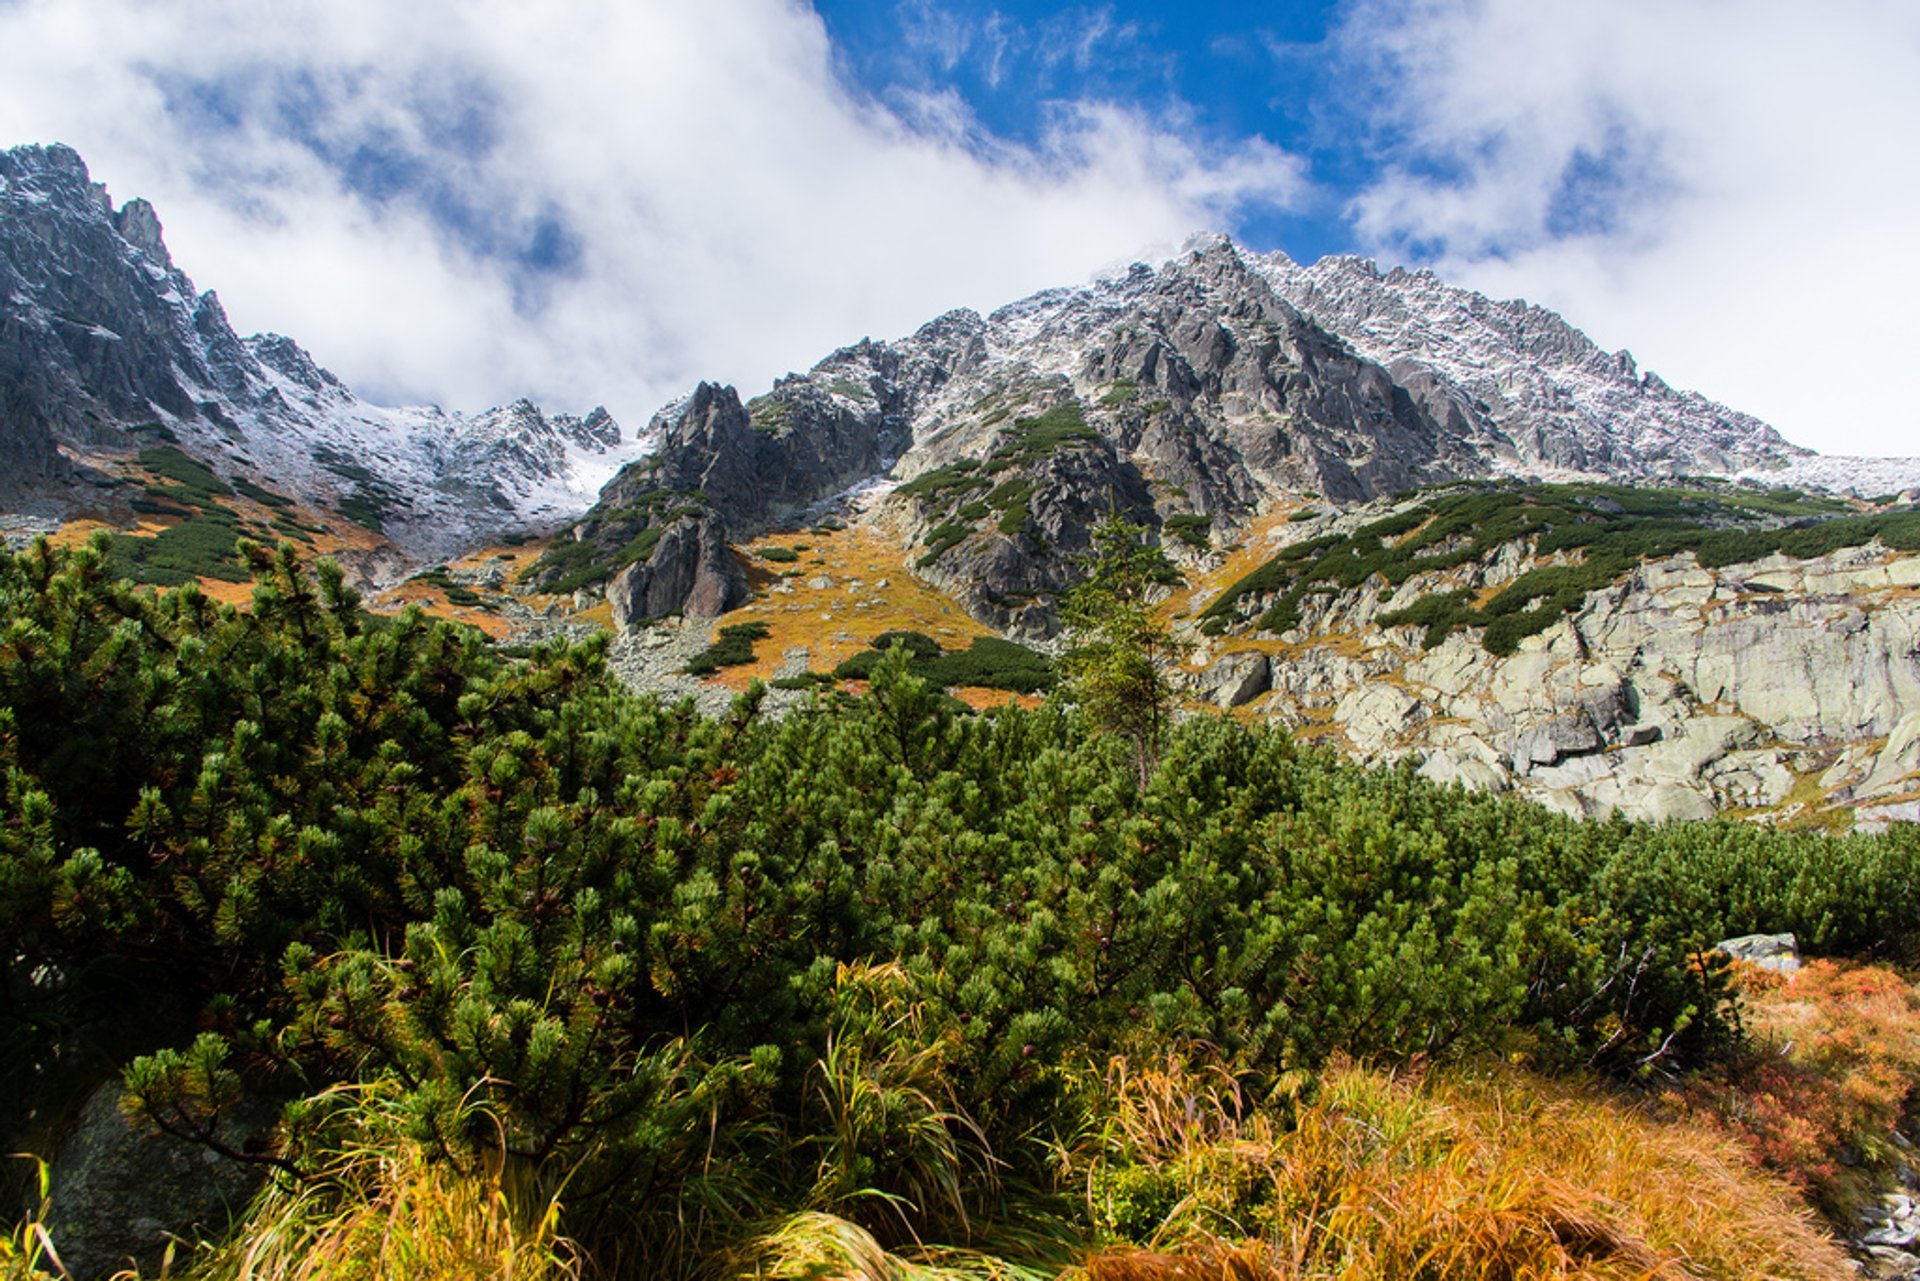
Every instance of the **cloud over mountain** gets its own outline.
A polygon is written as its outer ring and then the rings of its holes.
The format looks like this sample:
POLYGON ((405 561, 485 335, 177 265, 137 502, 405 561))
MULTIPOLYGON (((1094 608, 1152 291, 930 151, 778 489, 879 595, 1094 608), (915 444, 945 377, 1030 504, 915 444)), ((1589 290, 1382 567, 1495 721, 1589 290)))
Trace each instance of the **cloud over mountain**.
POLYGON ((298 332, 323 360, 378 397, 478 405, 530 394, 560 403, 601 399, 632 421, 700 373, 758 383, 856 332, 899 332, 947 305, 987 304, 1059 280, 1063 264, 1100 265, 1230 218, 1243 201, 1289 202, 1303 183, 1296 161, 1258 140, 1227 148, 1190 142, 1142 112, 1099 100, 1058 102, 1039 141, 1015 145, 985 133, 958 100, 881 105, 846 88, 818 17, 790 0, 544 5, 295 0, 270 11, 228 0, 150 6, 127 0, 28 0, 0 7, 0 40, 21 52, 0 91, 0 114, 18 140, 62 140, 80 148, 118 197, 145 195, 164 211, 177 260, 201 278, 219 282, 236 325, 298 332))

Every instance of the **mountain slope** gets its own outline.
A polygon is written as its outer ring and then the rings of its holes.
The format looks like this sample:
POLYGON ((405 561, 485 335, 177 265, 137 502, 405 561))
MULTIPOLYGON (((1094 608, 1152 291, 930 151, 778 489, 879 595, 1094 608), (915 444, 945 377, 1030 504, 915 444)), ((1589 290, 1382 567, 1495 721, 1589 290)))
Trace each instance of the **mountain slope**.
POLYGON ((601 409, 582 418, 545 414, 525 401, 470 417, 433 408, 389 409, 364 402, 290 339, 274 335, 236 336, 213 292, 200 293, 170 259, 154 209, 137 199, 116 210, 75 151, 59 145, 0 152, 0 455, 8 501, 44 500, 75 475, 70 456, 125 451, 162 433, 224 473, 249 475, 377 528, 414 559, 435 559, 499 531, 555 526, 584 509, 621 463, 645 451, 601 409))
POLYGON ((1501 485, 1414 496, 1258 531, 1243 559, 1175 603, 1197 618, 1180 628, 1193 644, 1181 676, 1188 689, 1221 707, 1243 707, 1371 762, 1414 757, 1429 777, 1527 794, 1568 813, 1662 819, 1736 810, 1783 821, 1842 825, 1920 816, 1920 514, 1911 505, 1864 513, 1833 500, 1754 493, 1734 486, 1684 489, 1501 485))

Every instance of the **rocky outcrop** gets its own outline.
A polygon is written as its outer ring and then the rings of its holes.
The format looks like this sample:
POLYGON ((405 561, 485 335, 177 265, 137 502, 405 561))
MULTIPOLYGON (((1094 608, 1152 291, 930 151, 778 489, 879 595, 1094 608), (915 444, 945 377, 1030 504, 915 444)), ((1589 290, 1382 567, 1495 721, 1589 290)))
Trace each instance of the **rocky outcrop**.
POLYGON ((1497 300, 1445 283, 1429 271, 1384 270, 1367 258, 1330 255, 1307 267, 1277 252, 1255 260, 1258 270, 1289 302, 1387 368, 1414 396, 1459 417, 1459 429, 1475 437, 1504 468, 1642 477, 1689 473, 1727 474, 1750 467, 1776 467, 1810 453, 1787 443, 1765 423, 1639 371, 1630 352, 1605 352, 1561 316, 1521 300, 1497 300))
POLYGON ((1714 945, 1714 949, 1735 959, 1771 972, 1790 975, 1799 971, 1802 967, 1796 936, 1790 932, 1778 934, 1753 934, 1722 940, 1714 945))
POLYGON ((666 526, 648 558, 626 567, 615 576, 607 592, 617 624, 622 627, 673 614, 711 619, 746 602, 750 594, 746 577, 728 542, 725 523, 712 514, 680 517, 666 526))
MULTIPOLYGON (((83 1107, 72 1132, 51 1161, 48 1228, 68 1275, 85 1281, 117 1275, 131 1263, 145 1272, 158 1270, 170 1242, 221 1233, 239 1216, 264 1178, 265 1166, 226 1158, 209 1147, 155 1132, 126 1118, 120 1107, 121 1085, 117 1079, 97 1089, 83 1107)), ((273 1108, 256 1103, 241 1116, 222 1119, 216 1135, 231 1152, 257 1147, 273 1119, 273 1108)))
POLYGON ((1426 777, 1483 789, 1515 789, 1568 813, 1661 820, 1737 812, 1788 818, 1827 810, 1872 828, 1920 809, 1920 558, 1873 544, 1802 561, 1779 555, 1757 562, 1705 570, 1688 554, 1644 564, 1505 657, 1486 652, 1477 628, 1455 633, 1428 650, 1418 627, 1381 628, 1378 614, 1447 587, 1486 591, 1531 565, 1524 556, 1415 579, 1387 592, 1377 580, 1327 598, 1269 655, 1232 640, 1202 641, 1186 679, 1200 695, 1228 704, 1241 696, 1240 672, 1268 662, 1272 687, 1253 706, 1286 724, 1327 726, 1354 755, 1376 762, 1414 756, 1426 777))

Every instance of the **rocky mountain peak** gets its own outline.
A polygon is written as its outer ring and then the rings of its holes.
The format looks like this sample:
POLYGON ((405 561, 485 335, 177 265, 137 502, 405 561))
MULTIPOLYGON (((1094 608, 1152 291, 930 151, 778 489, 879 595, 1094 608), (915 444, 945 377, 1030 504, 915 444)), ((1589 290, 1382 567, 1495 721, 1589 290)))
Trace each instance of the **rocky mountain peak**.
POLYGON ((173 264, 163 239, 162 226, 152 205, 143 198, 130 199, 115 215, 114 223, 121 236, 130 244, 143 251, 163 268, 170 269, 173 264))
POLYGON ((1382 270, 1376 262, 1353 255, 1330 255, 1307 267, 1276 252, 1252 260, 1277 291, 1312 321, 1345 337, 1362 354, 1392 369, 1405 382, 1447 389, 1468 429, 1493 444, 1491 460, 1498 469, 1523 474, 1571 474, 1629 479, 1684 473, 1733 473, 1749 467, 1782 465, 1806 454, 1764 423, 1691 392, 1677 392, 1653 374, 1640 372, 1629 352, 1607 353, 1557 313, 1521 300, 1499 300, 1443 282, 1430 271, 1382 270))

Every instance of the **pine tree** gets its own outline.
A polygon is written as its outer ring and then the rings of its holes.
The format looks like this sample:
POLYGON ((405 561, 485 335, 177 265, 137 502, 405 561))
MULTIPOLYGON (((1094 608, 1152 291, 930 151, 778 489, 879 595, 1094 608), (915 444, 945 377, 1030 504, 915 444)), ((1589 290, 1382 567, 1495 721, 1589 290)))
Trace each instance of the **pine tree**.
POLYGON ((1153 589, 1175 579, 1175 571, 1159 548, 1146 541, 1146 530, 1112 514, 1095 529, 1086 577, 1063 596, 1062 615, 1075 646, 1062 661, 1073 695, 1096 721, 1130 743, 1140 787, 1147 786, 1168 720, 1170 688, 1162 669, 1175 647, 1170 631, 1153 611, 1153 589))

